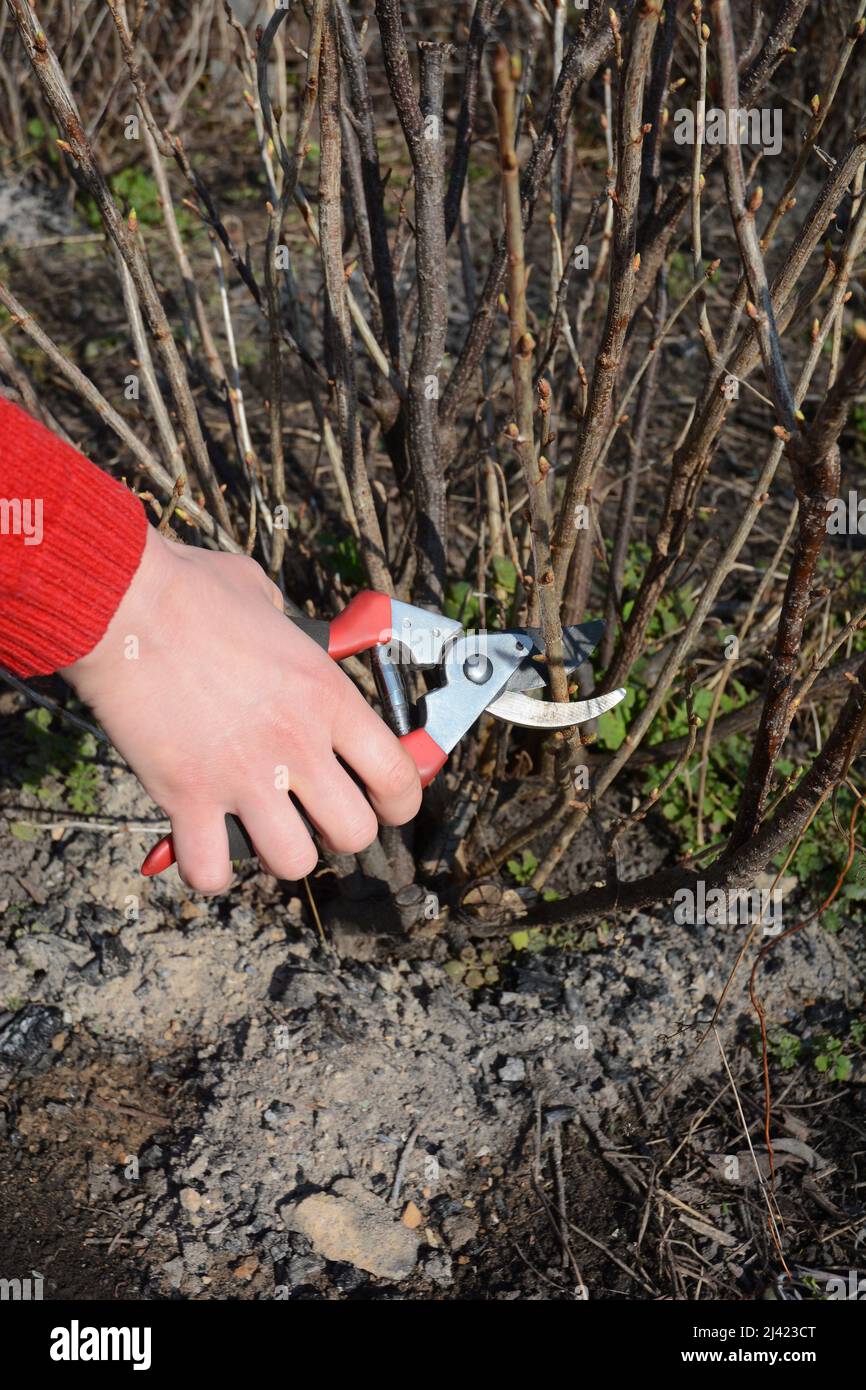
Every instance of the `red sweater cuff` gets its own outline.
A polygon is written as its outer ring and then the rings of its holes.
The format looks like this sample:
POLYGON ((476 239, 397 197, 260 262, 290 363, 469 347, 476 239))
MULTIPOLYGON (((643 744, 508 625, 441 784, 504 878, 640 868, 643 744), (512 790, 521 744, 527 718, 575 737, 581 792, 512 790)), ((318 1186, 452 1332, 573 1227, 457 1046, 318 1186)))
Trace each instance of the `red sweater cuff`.
POLYGON ((147 522, 143 506, 134 494, 17 407, 0 398, 0 661, 20 676, 50 673, 88 654, 104 634, 139 565, 146 537, 147 522))

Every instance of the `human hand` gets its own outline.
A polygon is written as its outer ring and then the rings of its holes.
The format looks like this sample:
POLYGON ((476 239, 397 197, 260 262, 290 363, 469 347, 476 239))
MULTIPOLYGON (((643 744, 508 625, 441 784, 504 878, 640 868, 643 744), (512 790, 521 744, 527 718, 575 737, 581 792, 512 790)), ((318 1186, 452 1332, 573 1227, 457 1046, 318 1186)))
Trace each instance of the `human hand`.
POLYGON ((188 885, 202 892, 223 892, 232 879, 224 817, 230 811, 242 821, 264 866, 280 878, 295 880, 313 871, 318 853, 286 790, 287 783, 330 848, 347 853, 364 849, 377 835, 377 821, 400 825, 417 815, 422 791, 414 762, 338 665, 283 615, 280 592, 253 559, 174 544, 150 527, 140 567, 102 639, 90 653, 61 672, 94 711, 108 735, 153 798, 169 814, 178 868, 188 885), (367 786, 369 802, 337 760, 337 753, 367 786))

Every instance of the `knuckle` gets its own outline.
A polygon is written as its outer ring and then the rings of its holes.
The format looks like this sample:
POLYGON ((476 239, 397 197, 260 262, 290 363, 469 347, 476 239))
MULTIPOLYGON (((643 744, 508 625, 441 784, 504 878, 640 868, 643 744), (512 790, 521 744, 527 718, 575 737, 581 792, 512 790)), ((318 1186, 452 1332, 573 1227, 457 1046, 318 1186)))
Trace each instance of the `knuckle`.
POLYGON ((370 846, 376 838, 378 831, 378 822, 371 810, 361 814, 343 823, 333 838, 334 847, 339 853, 356 853, 370 846))
POLYGON ((413 762, 401 748, 397 754, 382 766, 381 794, 388 798, 403 799, 417 791, 420 797, 420 786, 418 772, 413 762))
POLYGON ((233 555, 229 557, 231 564, 231 575, 236 583, 241 583, 253 581, 259 584, 269 585, 267 578, 258 562, 252 556, 242 555, 233 555))
POLYGON ((288 854, 282 858, 278 866, 278 876, 288 881, 297 881, 310 875, 316 867, 318 860, 318 852, 310 840, 307 846, 288 854))
POLYGON ((234 556, 234 563, 240 572, 241 566, 246 573, 259 575, 262 572, 259 564, 252 556, 246 555, 234 556))
POLYGON ((202 866, 184 866, 181 872, 182 879, 193 891, 208 895, 214 895, 224 892, 228 887, 231 881, 231 873, 226 871, 219 866, 200 865, 202 866))

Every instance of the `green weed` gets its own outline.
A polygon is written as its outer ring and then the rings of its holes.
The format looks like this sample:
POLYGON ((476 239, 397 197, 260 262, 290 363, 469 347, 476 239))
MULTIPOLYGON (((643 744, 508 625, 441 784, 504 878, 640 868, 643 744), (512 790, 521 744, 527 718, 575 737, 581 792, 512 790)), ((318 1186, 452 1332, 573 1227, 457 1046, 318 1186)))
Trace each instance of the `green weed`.
MULTIPOLYGON (((19 787, 34 796, 45 809, 70 809, 81 814, 92 815, 99 809, 99 770, 95 760, 98 745, 92 734, 71 729, 59 723, 48 709, 37 707, 26 712, 13 731, 10 724, 5 735, 5 745, 0 751, 19 787)), ((27 831, 30 827, 20 826, 15 831, 27 831)), ((33 838, 20 833, 17 838, 33 838)))

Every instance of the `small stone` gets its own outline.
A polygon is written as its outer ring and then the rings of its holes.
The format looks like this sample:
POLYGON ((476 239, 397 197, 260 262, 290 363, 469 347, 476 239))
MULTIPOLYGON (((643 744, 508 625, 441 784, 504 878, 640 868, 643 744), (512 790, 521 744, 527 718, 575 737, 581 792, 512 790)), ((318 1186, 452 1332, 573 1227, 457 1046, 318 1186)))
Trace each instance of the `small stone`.
POLYGON ((186 1271, 185 1267, 185 1263, 182 1257, 178 1256, 162 1265, 163 1271, 173 1288, 179 1288, 183 1280, 186 1271))
POLYGON ((518 1058, 509 1057, 499 1069, 498 1075, 500 1080, 506 1082, 520 1082, 524 1080, 526 1072, 524 1063, 522 1059, 518 1058))
POLYGON ((324 1261, 315 1255, 297 1255, 290 1260, 287 1267, 287 1274, 290 1285, 294 1288, 313 1283, 322 1273, 324 1269, 324 1261))
POLYGON ((371 1193, 355 1180, 346 1178, 335 1182, 330 1192, 316 1193, 281 1211, 287 1228, 307 1237, 316 1251, 328 1261, 346 1263, 382 1279, 400 1280, 408 1277, 414 1269, 420 1242, 419 1236, 396 1218, 385 1201, 371 1193))
POLYGON ((257 1272, 259 1265, 259 1261, 256 1256, 250 1255, 241 1261, 232 1271, 234 1277, 239 1280, 249 1280, 257 1272))
POLYGON ((188 1213, 192 1214, 196 1213, 200 1210, 202 1203, 202 1198, 200 1193, 196 1190, 192 1188, 185 1188, 180 1191, 179 1198, 181 1205, 188 1213))
POLYGON ((447 1287, 453 1283, 453 1275, 451 1261, 447 1256, 439 1252, 435 1252, 428 1255, 424 1262, 423 1269, 424 1274, 433 1282, 442 1287, 447 1287))
POLYGON ((128 973, 133 963, 133 956, 123 944, 116 933, 107 932, 103 933, 90 933, 90 940, 98 966, 99 973, 106 979, 116 979, 128 973))
POLYGON ((443 1234, 450 1247, 455 1250, 460 1251, 478 1236, 478 1222, 467 1213, 458 1213, 445 1219, 442 1225, 443 1234))
POLYGON ((410 1200, 406 1205, 402 1214, 402 1220, 405 1225, 413 1230, 417 1229, 422 1224, 423 1218, 421 1213, 416 1204, 410 1200))
POLYGON ((59 1010, 53 1007, 28 1003, 5 1023, 0 1032, 0 1062, 9 1065, 32 1065, 51 1048, 53 1038, 62 1031, 62 1016, 59 1010))

